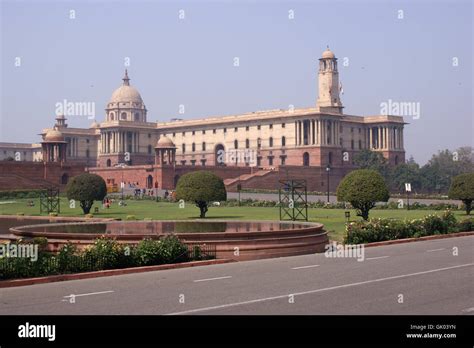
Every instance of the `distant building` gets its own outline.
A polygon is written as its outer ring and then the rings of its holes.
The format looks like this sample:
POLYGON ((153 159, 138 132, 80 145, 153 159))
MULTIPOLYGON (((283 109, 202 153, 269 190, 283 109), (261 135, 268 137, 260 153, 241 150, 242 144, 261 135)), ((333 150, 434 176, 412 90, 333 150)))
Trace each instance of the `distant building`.
POLYGON ((405 123, 401 116, 380 115, 364 117, 344 114, 340 93, 339 73, 337 59, 329 47, 319 60, 318 80, 319 84, 319 94, 313 108, 260 111, 239 115, 187 120, 175 119, 170 122, 147 122, 147 110, 139 92, 130 83, 130 79, 126 70, 122 85, 113 92, 105 110, 105 120, 100 123, 95 122, 87 129, 69 128, 63 115, 57 116, 55 127, 42 130, 42 145, 12 144, 0 143, 0 154, 6 155, 18 150, 24 152, 23 160, 42 160, 46 162, 67 162, 83 165, 103 176, 111 184, 117 184, 119 170, 114 166, 125 163, 130 177, 123 180, 138 183, 142 186, 164 188, 173 188, 179 173, 206 168, 221 173, 230 187, 234 185, 236 180, 258 188, 273 187, 277 184, 277 178, 292 173, 314 181, 311 185, 314 190, 324 187, 324 169, 329 165, 336 180, 330 185, 336 185, 340 178, 354 168, 353 160, 356 153, 364 149, 368 149, 382 153, 392 165, 403 163, 405 159, 403 132, 405 123), (150 169, 141 173, 145 166, 172 166, 174 170, 159 174, 150 169), (46 138, 51 131, 56 131, 55 136, 59 143, 52 143, 46 138))

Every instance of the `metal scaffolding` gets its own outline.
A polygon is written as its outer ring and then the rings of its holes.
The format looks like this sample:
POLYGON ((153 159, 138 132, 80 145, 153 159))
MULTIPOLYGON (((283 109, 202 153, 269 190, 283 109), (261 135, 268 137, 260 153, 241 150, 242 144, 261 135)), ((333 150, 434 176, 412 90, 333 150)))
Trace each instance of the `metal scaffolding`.
POLYGON ((40 213, 55 213, 60 214, 60 205, 59 188, 52 186, 47 188, 40 192, 40 213))
POLYGON ((303 221, 308 221, 307 189, 306 180, 280 180, 279 197, 280 216, 280 220, 303 221))

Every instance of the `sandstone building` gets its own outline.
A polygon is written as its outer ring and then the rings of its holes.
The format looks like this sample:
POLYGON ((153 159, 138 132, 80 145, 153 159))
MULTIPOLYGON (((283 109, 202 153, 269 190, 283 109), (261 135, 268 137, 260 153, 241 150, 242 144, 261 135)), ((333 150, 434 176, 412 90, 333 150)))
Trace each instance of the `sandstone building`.
MULTIPOLYGON (((146 121, 148 111, 140 94, 130 83, 130 79, 126 70, 122 85, 113 92, 105 110, 105 118, 101 123, 93 122, 88 129, 72 128, 68 127, 65 116, 57 116, 54 128, 42 130, 42 145, 27 145, 31 154, 26 158, 46 163, 53 162, 86 167, 88 171, 102 175, 109 186, 117 186, 121 181, 138 183, 140 187, 172 189, 181 174, 198 169, 213 170, 224 178, 229 189, 235 189, 237 183, 246 188, 276 188, 280 177, 307 178, 309 190, 324 191, 327 178, 326 167, 331 171, 331 191, 347 172, 355 168, 353 162, 354 156, 359 150, 368 149, 382 153, 393 166, 405 161, 403 134, 404 120, 401 116, 381 115, 363 117, 344 113, 340 93, 338 62, 333 52, 327 48, 319 59, 318 72, 319 93, 313 108, 259 111, 240 115, 154 123, 146 121)), ((0 143, 0 153, 5 152, 8 144, 0 143)), ((16 147, 10 144, 8 150, 13 153, 16 147)), ((21 146, 17 146, 19 151, 25 151, 21 146)))

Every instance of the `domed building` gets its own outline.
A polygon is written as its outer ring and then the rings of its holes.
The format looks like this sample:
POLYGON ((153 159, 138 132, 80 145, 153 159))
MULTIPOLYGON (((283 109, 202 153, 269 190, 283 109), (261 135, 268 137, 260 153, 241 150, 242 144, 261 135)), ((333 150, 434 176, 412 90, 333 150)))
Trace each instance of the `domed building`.
MULTIPOLYGON (((67 149, 59 159, 85 166, 90 171, 102 176, 109 186, 117 186, 121 180, 143 187, 173 189, 179 177, 187 172, 204 168, 213 171, 224 179, 228 190, 235 190, 237 186, 252 189, 277 189, 279 177, 285 176, 306 179, 309 191, 324 191, 329 184, 333 193, 341 178, 355 168, 354 158, 359 151, 367 149, 381 153, 391 165, 396 165, 405 161, 403 132, 405 123, 402 116, 386 115, 362 116, 346 114, 341 98, 342 91, 336 55, 328 48, 322 52, 315 65, 318 75, 317 84, 318 90, 311 107, 255 111, 244 114, 196 119, 174 119, 164 122, 148 122, 146 105, 138 90, 130 85, 130 78, 126 69, 121 87, 114 90, 106 106, 104 118, 98 118, 87 129, 67 127, 65 115, 57 116, 54 129, 44 129, 42 147, 53 148, 42 161, 58 159, 59 147, 67 149), (331 181, 327 180, 330 171, 331 181)), ((12 146, 2 152, 6 155, 19 148, 12 146)))
POLYGON ((123 84, 113 92, 110 100, 107 105, 106 112, 106 121, 116 121, 118 120, 123 121, 146 122, 146 116, 147 110, 140 94, 136 88, 130 86, 130 79, 128 76, 128 71, 125 69, 125 75, 123 78, 123 84))

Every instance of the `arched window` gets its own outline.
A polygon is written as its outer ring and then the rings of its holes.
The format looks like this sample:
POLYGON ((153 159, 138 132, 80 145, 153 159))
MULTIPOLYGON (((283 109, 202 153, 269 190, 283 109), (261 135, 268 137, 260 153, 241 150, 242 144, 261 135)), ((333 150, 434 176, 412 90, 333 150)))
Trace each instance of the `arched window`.
POLYGON ((121 120, 126 120, 127 116, 126 112, 122 112, 120 116, 121 120))
POLYGON ((282 135, 281 142, 282 147, 286 146, 286 138, 287 137, 283 136, 282 135))
POLYGON ((184 154, 186 150, 186 144, 183 143, 182 146, 182 153, 184 154))
POLYGON ((273 147, 273 137, 270 137, 269 140, 269 147, 273 147))
POLYGON ((148 189, 152 189, 153 187, 153 177, 150 175, 148 175, 146 182, 147 184, 146 185, 148 189))
POLYGON ((234 140, 234 148, 237 149, 238 149, 238 140, 234 140))
POLYGON ((63 184, 64 185, 68 183, 68 179, 69 177, 67 173, 64 173, 61 178, 61 184, 63 184))
POLYGON ((250 147, 250 143, 249 139, 246 139, 246 148, 249 148, 250 147))
POLYGON ((309 166, 310 158, 308 151, 307 153, 306 151, 303 155, 303 166, 309 166))
POLYGON ((134 117, 135 115, 135 121, 139 121, 140 120, 140 116, 139 113, 135 113, 134 117))
POLYGON ((109 159, 107 159, 106 164, 107 167, 111 167, 111 160, 109 159))
POLYGON ((257 141, 257 146, 259 150, 261 147, 261 138, 258 138, 257 141))
POLYGON ((222 144, 218 144, 215 148, 215 165, 219 165, 224 166, 225 164, 225 150, 223 145, 222 144))
POLYGON ((192 152, 195 152, 195 143, 192 143, 192 152))
POLYGON ((115 113, 114 112, 110 112, 109 115, 110 120, 114 120, 115 116, 115 113))
POLYGON ((202 142, 202 151, 206 151, 206 143, 204 142, 202 142))
POLYGON ((150 145, 148 145, 148 154, 151 154, 152 152, 152 146, 150 145))

